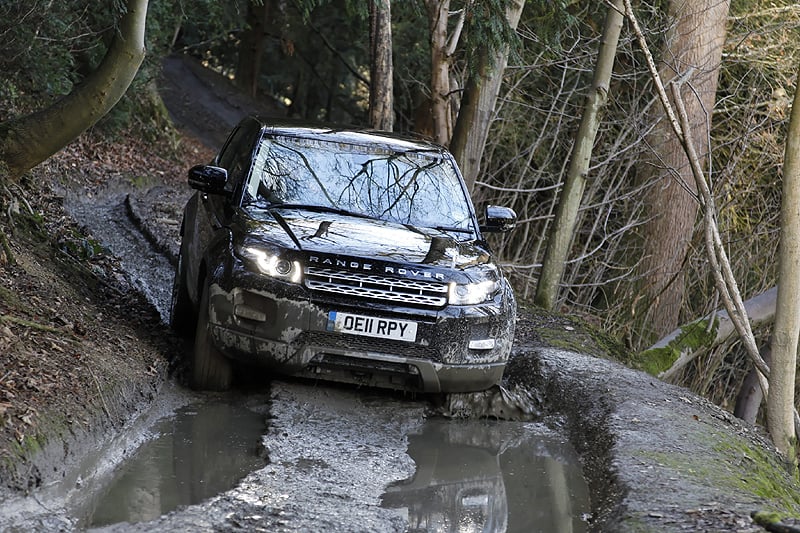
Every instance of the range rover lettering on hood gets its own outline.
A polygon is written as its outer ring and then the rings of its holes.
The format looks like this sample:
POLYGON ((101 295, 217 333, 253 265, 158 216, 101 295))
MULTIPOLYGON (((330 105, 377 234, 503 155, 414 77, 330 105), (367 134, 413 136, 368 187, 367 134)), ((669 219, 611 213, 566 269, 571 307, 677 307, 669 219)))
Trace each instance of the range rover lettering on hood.
POLYGON ((441 273, 419 270, 413 268, 392 266, 388 265, 379 266, 372 263, 351 260, 310 255, 308 259, 309 264, 313 264, 322 265, 328 267, 335 267, 368 272, 375 272, 410 277, 445 280, 445 276, 441 273))

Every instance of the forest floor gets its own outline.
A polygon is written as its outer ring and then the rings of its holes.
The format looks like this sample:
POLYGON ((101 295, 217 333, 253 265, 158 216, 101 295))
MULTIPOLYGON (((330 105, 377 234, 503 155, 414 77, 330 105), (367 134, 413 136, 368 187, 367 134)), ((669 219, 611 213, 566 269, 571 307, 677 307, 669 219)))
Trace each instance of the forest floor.
MULTIPOLYGON (((155 180, 169 187, 184 188, 187 167, 210 159, 221 135, 237 120, 235 111, 222 119, 203 108, 202 98, 177 91, 174 79, 188 86, 190 76, 206 76, 204 84, 222 94, 228 109, 250 110, 250 104, 211 72, 204 74, 195 63, 178 62, 166 65, 175 74, 161 85, 165 102, 182 126, 179 146, 155 148, 132 132, 111 140, 91 131, 2 193, 0 228, 9 245, 0 252, 0 503, 4 492, 26 492, 56 481, 84 454, 87 443, 106 438, 152 402, 169 376, 180 375, 182 343, 168 331, 157 311, 145 300, 112 255, 96 239, 67 216, 62 206, 69 190, 91 191, 114 179, 155 180)), ((760 531, 750 520, 750 511, 773 508, 787 513, 800 510, 797 484, 780 469, 773 450, 759 432, 742 425, 727 413, 677 387, 669 386, 638 372, 628 372, 616 363, 594 357, 604 350, 589 333, 568 318, 522 312, 517 341, 521 351, 510 365, 506 385, 536 386, 551 410, 563 414, 578 450, 583 454, 587 479, 604 501, 595 504, 605 510, 607 523, 624 523, 626 531, 760 531)), ((157 202, 150 206, 153 218, 174 219, 176 213, 157 213, 157 202)))

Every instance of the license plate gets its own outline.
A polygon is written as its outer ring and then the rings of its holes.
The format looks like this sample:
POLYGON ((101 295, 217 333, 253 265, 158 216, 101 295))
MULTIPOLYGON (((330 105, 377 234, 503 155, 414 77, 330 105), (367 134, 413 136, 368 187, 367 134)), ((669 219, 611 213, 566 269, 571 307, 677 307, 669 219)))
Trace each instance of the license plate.
POLYGON ((328 317, 327 330, 344 333, 411 342, 416 341, 417 325, 414 321, 356 315, 342 312, 330 311, 328 317))

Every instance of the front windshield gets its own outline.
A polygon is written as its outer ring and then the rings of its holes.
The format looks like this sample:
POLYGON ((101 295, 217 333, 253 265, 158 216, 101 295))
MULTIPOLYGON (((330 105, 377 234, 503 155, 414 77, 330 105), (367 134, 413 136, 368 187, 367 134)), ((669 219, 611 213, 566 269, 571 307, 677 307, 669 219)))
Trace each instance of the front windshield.
POLYGON ((245 202, 310 206, 340 210, 356 214, 419 227, 444 227, 466 230, 472 229, 470 210, 459 179, 451 161, 437 153, 416 151, 396 152, 375 145, 367 146, 294 137, 274 137, 263 139, 257 152, 254 168, 246 189, 245 202))

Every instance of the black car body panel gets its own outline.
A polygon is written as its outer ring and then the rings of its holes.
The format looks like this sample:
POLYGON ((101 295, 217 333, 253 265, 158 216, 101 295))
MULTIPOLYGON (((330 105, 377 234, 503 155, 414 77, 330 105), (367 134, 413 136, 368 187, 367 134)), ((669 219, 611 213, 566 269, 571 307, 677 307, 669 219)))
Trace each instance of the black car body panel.
MULTIPOLYGON (((451 155, 435 144, 371 132, 278 125, 252 117, 239 124, 211 166, 192 168, 190 182, 198 191, 189 199, 184 214, 180 266, 176 274, 176 289, 186 293, 193 309, 208 314, 208 339, 224 357, 270 367, 283 374, 422 392, 458 392, 484 389, 500 381, 511 348, 516 310, 514 295, 483 238, 471 202, 451 155), (203 291, 207 291, 208 309, 198 309, 203 291)), ((507 230, 514 225, 513 211, 494 207, 484 230, 507 230)))

